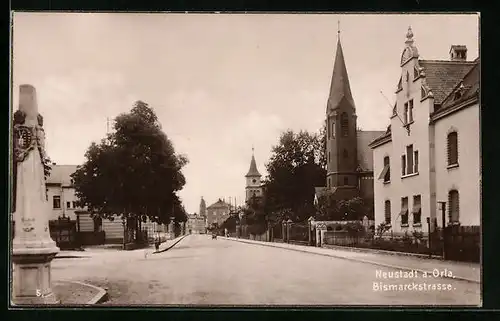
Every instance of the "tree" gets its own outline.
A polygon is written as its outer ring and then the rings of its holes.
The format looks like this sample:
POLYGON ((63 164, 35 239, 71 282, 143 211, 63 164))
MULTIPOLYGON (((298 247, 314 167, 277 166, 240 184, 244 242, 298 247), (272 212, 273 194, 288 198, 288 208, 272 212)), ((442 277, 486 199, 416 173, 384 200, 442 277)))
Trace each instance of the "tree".
POLYGON ((288 218, 297 221, 305 220, 315 212, 315 208, 313 204, 316 186, 324 186, 326 179, 326 163, 324 157, 326 142, 324 138, 324 129, 318 134, 312 134, 306 131, 301 131, 298 133, 288 130, 282 134, 277 145, 273 147, 270 160, 266 165, 268 176, 266 180, 266 190, 267 202, 266 206, 274 216, 287 212, 288 218))
POLYGON ((172 216, 176 222, 187 221, 187 216, 181 202, 176 193, 185 186, 185 178, 181 171, 188 161, 186 157, 181 155, 176 155, 171 142, 161 128, 154 110, 142 101, 137 101, 130 112, 122 114, 116 117, 114 125, 114 132, 110 134, 98 144, 93 142, 89 147, 85 155, 86 160, 72 176, 80 206, 86 206, 92 214, 102 218, 113 219, 118 216, 127 220, 127 226, 132 225, 136 231, 136 241, 141 223, 148 218, 154 222, 168 224, 172 216))

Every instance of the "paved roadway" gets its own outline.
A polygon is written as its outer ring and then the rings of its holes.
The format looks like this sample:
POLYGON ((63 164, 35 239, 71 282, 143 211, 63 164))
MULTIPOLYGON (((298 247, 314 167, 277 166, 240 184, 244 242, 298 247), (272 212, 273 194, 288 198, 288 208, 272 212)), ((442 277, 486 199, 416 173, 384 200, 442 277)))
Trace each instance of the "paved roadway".
POLYGON ((52 276, 54 280, 78 280, 106 288, 111 299, 104 304, 137 305, 151 304, 170 305, 397 305, 480 305, 480 285, 459 280, 445 279, 398 279, 386 280, 377 278, 376 272, 391 272, 391 270, 364 263, 312 254, 221 239, 213 240, 207 235, 191 235, 184 239, 172 249, 160 254, 150 254, 152 250, 120 251, 109 249, 94 249, 81 253, 88 258, 55 259, 52 265, 52 276), (445 284, 448 290, 422 291, 407 289, 384 291, 374 291, 374 282, 383 282, 388 285, 402 285, 410 283, 445 284))

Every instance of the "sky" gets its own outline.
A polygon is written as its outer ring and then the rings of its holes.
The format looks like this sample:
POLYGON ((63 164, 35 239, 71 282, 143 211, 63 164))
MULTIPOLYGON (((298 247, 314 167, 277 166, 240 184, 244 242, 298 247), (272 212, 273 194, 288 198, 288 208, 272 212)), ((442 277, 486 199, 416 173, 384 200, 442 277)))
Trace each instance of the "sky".
POLYGON ((454 44, 467 45, 469 61, 479 55, 479 15, 459 15, 305 14, 210 14, 82 13, 27 13, 17 12, 13 14, 12 96, 13 110, 17 109, 19 85, 30 84, 36 87, 39 111, 43 115, 48 156, 58 164, 83 164, 85 151, 91 143, 105 137, 108 120, 130 110, 135 101, 142 100, 155 110, 164 131, 172 141, 177 153, 186 155, 190 162, 183 170, 187 183, 179 195, 189 213, 198 212, 201 196, 209 205, 221 198, 240 204, 244 202, 245 175, 249 169, 253 146, 258 169, 265 176, 265 166, 271 155, 272 146, 277 144, 280 133, 288 129, 318 132, 324 120, 339 28, 342 46, 358 117, 357 124, 364 130, 385 130, 389 122, 391 107, 380 91, 392 102, 401 71, 399 63, 408 27, 412 27, 415 43, 422 59, 449 59, 449 47, 454 44))

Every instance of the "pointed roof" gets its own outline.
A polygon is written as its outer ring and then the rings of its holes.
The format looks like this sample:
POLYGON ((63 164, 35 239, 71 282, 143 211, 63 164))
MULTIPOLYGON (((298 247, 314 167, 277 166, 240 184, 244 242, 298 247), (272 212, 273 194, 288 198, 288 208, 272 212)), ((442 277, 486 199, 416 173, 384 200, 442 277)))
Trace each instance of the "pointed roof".
POLYGON ((336 54, 333 71, 331 82, 330 92, 328 102, 328 108, 336 108, 339 104, 344 98, 351 104, 354 109, 355 105, 352 95, 346 66, 342 48, 341 43, 339 38, 337 42, 337 47, 336 54))
POLYGON ((254 176, 259 177, 262 175, 258 172, 254 155, 252 154, 251 162, 250 167, 248 173, 244 176, 246 177, 250 177, 254 176))

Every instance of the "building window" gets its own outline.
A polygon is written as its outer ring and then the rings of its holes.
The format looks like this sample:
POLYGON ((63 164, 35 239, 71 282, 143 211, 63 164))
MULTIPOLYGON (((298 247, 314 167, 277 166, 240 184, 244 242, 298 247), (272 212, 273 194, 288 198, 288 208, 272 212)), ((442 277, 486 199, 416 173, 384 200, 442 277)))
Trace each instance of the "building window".
POLYGON ((408 124, 408 109, 409 111, 408 103, 405 103, 404 106, 404 124, 408 124))
POLYGON ((451 224, 455 224, 459 223, 459 192, 456 190, 450 190, 448 196, 448 202, 449 206, 448 210, 449 214, 449 221, 451 224))
POLYGON ((329 151, 328 153, 328 161, 329 163, 331 158, 331 154, 329 151))
POLYGON ((448 134, 447 139, 448 160, 448 166, 454 165, 458 165, 458 135, 456 131, 448 134))
POLYGON ((73 208, 74 208, 78 207, 76 206, 76 202, 74 200, 72 203, 73 208))
POLYGON ((53 196, 53 208, 56 209, 60 209, 61 207, 61 201, 60 196, 53 196))
POLYGON ((69 210, 71 207, 71 202, 67 201, 66 204, 66 206, 69 210))
POLYGON ((385 203, 384 209, 385 219, 385 223, 389 225, 391 224, 391 204, 390 200, 386 200, 385 203))
POLYGON ((426 96, 426 92, 424 88, 425 87, 421 87, 421 99, 425 98, 426 96))
POLYGON ((343 181, 344 179, 344 185, 348 185, 348 178, 346 177, 344 177, 343 181))
POLYGON ((408 145, 406 148, 406 154, 402 155, 401 159, 402 161, 402 176, 409 175, 414 173, 418 173, 418 153, 417 151, 413 152, 413 145, 408 145))
POLYGON ((347 137, 349 132, 349 123, 348 116, 346 112, 343 112, 341 115, 341 134, 343 137, 347 137))
POLYGON ((406 157, 407 156, 403 155, 401 157, 402 174, 402 176, 406 175, 406 157))
POLYGON ((408 197, 403 197, 401 200, 401 210, 400 214, 401 218, 401 225, 403 226, 408 225, 408 197))
POLYGON ((343 152, 343 156, 344 158, 348 158, 348 153, 347 149, 344 149, 343 152))
POLYGON ((406 77, 406 82, 410 81, 409 80, 409 73, 407 70, 406 77))
POLYGON ((390 160, 389 156, 385 156, 383 162, 384 162, 384 166, 383 170, 380 175, 378 179, 383 179, 384 181, 384 183, 386 183, 390 182, 390 160))
POLYGON ((419 195, 415 195, 413 198, 413 211, 412 209, 413 217, 413 225, 417 225, 421 224, 421 196, 419 195))
POLYGON ((335 123, 332 119, 331 122, 331 126, 330 133, 332 138, 335 138, 335 123))

